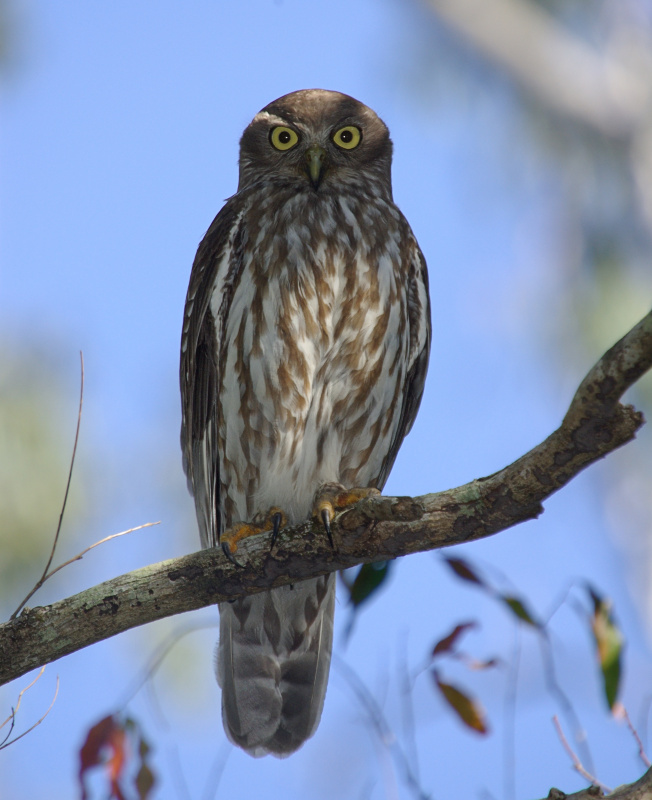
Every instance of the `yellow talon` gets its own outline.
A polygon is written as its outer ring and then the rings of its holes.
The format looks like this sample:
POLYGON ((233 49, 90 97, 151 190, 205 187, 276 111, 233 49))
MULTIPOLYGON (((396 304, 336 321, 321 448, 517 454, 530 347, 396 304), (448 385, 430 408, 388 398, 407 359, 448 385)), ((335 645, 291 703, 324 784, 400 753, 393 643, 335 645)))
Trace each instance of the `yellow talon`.
POLYGON ((238 567, 244 566, 235 559, 234 555, 237 551, 239 541, 250 536, 272 531, 272 548, 275 542, 279 532, 287 523, 287 517, 279 507, 272 507, 265 515, 257 515, 251 523, 236 523, 221 534, 220 541, 222 549, 228 559, 238 567))
POLYGON ((326 531, 331 547, 334 547, 330 523, 336 512, 348 508, 364 498, 375 495, 380 495, 380 491, 373 487, 359 487, 348 489, 337 483, 328 483, 321 486, 315 496, 313 506, 312 517, 321 521, 326 531))

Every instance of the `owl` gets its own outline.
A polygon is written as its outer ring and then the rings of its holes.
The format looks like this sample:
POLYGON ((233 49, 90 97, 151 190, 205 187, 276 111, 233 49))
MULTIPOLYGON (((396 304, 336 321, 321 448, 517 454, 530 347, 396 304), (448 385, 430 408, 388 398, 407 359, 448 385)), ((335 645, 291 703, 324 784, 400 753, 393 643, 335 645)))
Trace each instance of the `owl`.
MULTIPOLYGON (((190 277, 182 333, 180 370, 183 464, 194 500, 202 546, 239 564, 238 541, 253 533, 269 531, 271 542, 283 526, 316 517, 330 538, 330 518, 340 509, 383 488, 403 440, 413 424, 423 392, 430 346, 430 312, 426 263, 410 226, 393 201, 391 182, 392 145, 387 127, 369 107, 339 92, 312 89, 287 94, 263 108, 244 131, 240 144, 238 189, 215 218, 199 246, 190 277)), ((316 731, 323 707, 331 658, 336 579, 329 575, 221 604, 216 673, 222 692, 222 716, 228 738, 253 756, 292 754, 316 731)))

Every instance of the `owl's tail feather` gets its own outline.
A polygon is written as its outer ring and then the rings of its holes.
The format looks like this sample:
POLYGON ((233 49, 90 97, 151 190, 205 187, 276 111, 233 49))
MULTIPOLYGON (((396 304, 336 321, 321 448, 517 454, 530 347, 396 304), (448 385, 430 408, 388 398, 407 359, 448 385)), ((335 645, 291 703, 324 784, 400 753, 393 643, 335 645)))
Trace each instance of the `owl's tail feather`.
POLYGON ((330 575, 246 597, 220 606, 220 638, 217 651, 217 677, 222 690, 222 710, 225 730, 232 741, 254 757, 269 754, 284 758, 298 749, 316 730, 322 713, 331 659, 335 594, 335 577, 330 575))

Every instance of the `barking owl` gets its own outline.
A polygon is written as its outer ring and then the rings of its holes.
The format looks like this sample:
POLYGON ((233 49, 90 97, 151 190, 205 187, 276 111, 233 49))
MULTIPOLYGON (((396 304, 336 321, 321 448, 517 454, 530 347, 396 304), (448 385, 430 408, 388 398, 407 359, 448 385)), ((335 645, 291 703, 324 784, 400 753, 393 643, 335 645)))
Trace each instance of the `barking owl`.
MULTIPOLYGON (((184 468, 195 503, 202 547, 220 547, 237 564, 238 541, 245 535, 303 521, 311 515, 321 520, 330 538, 330 518, 335 511, 384 487, 402 441, 413 424, 423 392, 430 344, 430 317, 426 263, 409 225, 393 201, 391 183, 392 145, 387 127, 371 109, 347 95, 320 89, 293 92, 267 105, 244 131, 240 145, 238 188, 213 221, 196 253, 187 294, 181 346, 182 444, 184 468)), ((216 670, 222 693, 223 719, 228 738, 252 755, 288 756, 316 731, 323 707, 332 650, 335 580, 332 574, 221 604, 216 670)))

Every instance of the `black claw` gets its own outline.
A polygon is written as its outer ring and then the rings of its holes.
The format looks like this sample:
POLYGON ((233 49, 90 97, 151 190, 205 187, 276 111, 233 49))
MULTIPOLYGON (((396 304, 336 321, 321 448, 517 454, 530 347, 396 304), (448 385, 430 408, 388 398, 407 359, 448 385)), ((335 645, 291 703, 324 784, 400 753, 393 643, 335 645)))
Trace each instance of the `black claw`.
POLYGON ((272 515, 273 527, 272 537, 271 540, 270 551, 272 550, 275 544, 281 527, 282 519, 282 514, 279 512, 277 512, 272 515))
POLYGON ((227 542, 222 542, 221 546, 224 553, 230 562, 239 568, 244 568, 244 565, 238 562, 234 556, 231 552, 228 546, 227 542))
POLYGON ((323 508, 321 514, 321 518, 324 525, 331 548, 334 550, 334 544, 330 524, 330 514, 327 508, 323 508))

